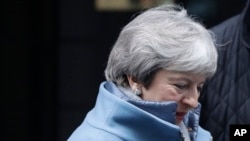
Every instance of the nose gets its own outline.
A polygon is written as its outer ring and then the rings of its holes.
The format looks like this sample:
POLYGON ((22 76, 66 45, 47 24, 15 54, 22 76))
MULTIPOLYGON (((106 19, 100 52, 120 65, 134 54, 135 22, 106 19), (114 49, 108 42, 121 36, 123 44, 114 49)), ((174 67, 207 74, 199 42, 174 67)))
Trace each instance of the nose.
POLYGON ((198 90, 196 88, 195 90, 191 92, 183 97, 182 103, 186 105, 191 108, 196 108, 198 106, 198 102, 199 94, 200 94, 198 90))
POLYGON ((191 108, 196 108, 198 105, 198 99, 196 99, 192 97, 185 97, 182 101, 182 103, 191 108))

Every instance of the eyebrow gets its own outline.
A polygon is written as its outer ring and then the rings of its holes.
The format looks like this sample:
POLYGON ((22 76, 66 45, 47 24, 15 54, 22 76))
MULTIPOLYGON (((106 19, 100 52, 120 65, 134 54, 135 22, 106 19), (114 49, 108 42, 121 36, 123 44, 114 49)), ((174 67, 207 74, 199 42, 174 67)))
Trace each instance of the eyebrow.
POLYGON ((193 81, 189 79, 181 76, 182 77, 177 76, 179 77, 171 76, 169 78, 170 81, 184 81, 182 80, 186 81, 191 82, 193 81))
MULTIPOLYGON (((188 82, 189 83, 195 83, 191 80, 193 79, 190 79, 184 76, 170 76, 169 79, 171 81, 183 81, 183 80, 188 82)), ((205 80, 203 81, 202 81, 198 84, 200 85, 205 83, 207 81, 205 80)))

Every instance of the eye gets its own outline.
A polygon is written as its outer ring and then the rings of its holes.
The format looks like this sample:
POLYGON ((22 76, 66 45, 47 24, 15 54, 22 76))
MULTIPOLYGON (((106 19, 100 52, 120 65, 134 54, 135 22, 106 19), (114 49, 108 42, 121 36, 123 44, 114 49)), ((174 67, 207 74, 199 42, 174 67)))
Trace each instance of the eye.
POLYGON ((200 93, 202 89, 202 87, 197 87, 198 92, 200 93))
POLYGON ((183 84, 175 84, 176 87, 181 90, 186 89, 188 86, 189 85, 183 84))

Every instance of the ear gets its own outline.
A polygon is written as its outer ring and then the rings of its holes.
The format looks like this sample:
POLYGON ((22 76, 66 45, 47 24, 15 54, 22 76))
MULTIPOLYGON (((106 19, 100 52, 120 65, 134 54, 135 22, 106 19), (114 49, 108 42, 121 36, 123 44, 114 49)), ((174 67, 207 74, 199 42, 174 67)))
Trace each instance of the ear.
POLYGON ((130 76, 127 75, 127 79, 129 83, 130 88, 133 90, 137 89, 141 89, 141 85, 134 77, 130 76))

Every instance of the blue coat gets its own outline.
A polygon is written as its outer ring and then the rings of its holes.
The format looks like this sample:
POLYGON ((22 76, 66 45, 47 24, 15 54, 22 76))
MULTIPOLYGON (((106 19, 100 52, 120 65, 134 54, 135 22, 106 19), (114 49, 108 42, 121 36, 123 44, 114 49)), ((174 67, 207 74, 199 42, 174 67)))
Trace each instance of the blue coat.
MULTIPOLYGON (((175 113, 177 104, 174 102, 146 102, 141 100, 139 101, 131 100, 127 97, 111 82, 103 82, 100 86, 100 88, 95 107, 89 112, 83 122, 72 134, 67 141, 181 141, 183 140, 179 126, 174 124, 175 120, 175 113)), ((190 134, 191 138, 195 139, 195 141, 210 141, 211 137, 210 133, 198 126, 198 120, 199 108, 197 110, 189 113, 186 117, 185 121, 187 125, 192 127, 193 129, 190 134)))

